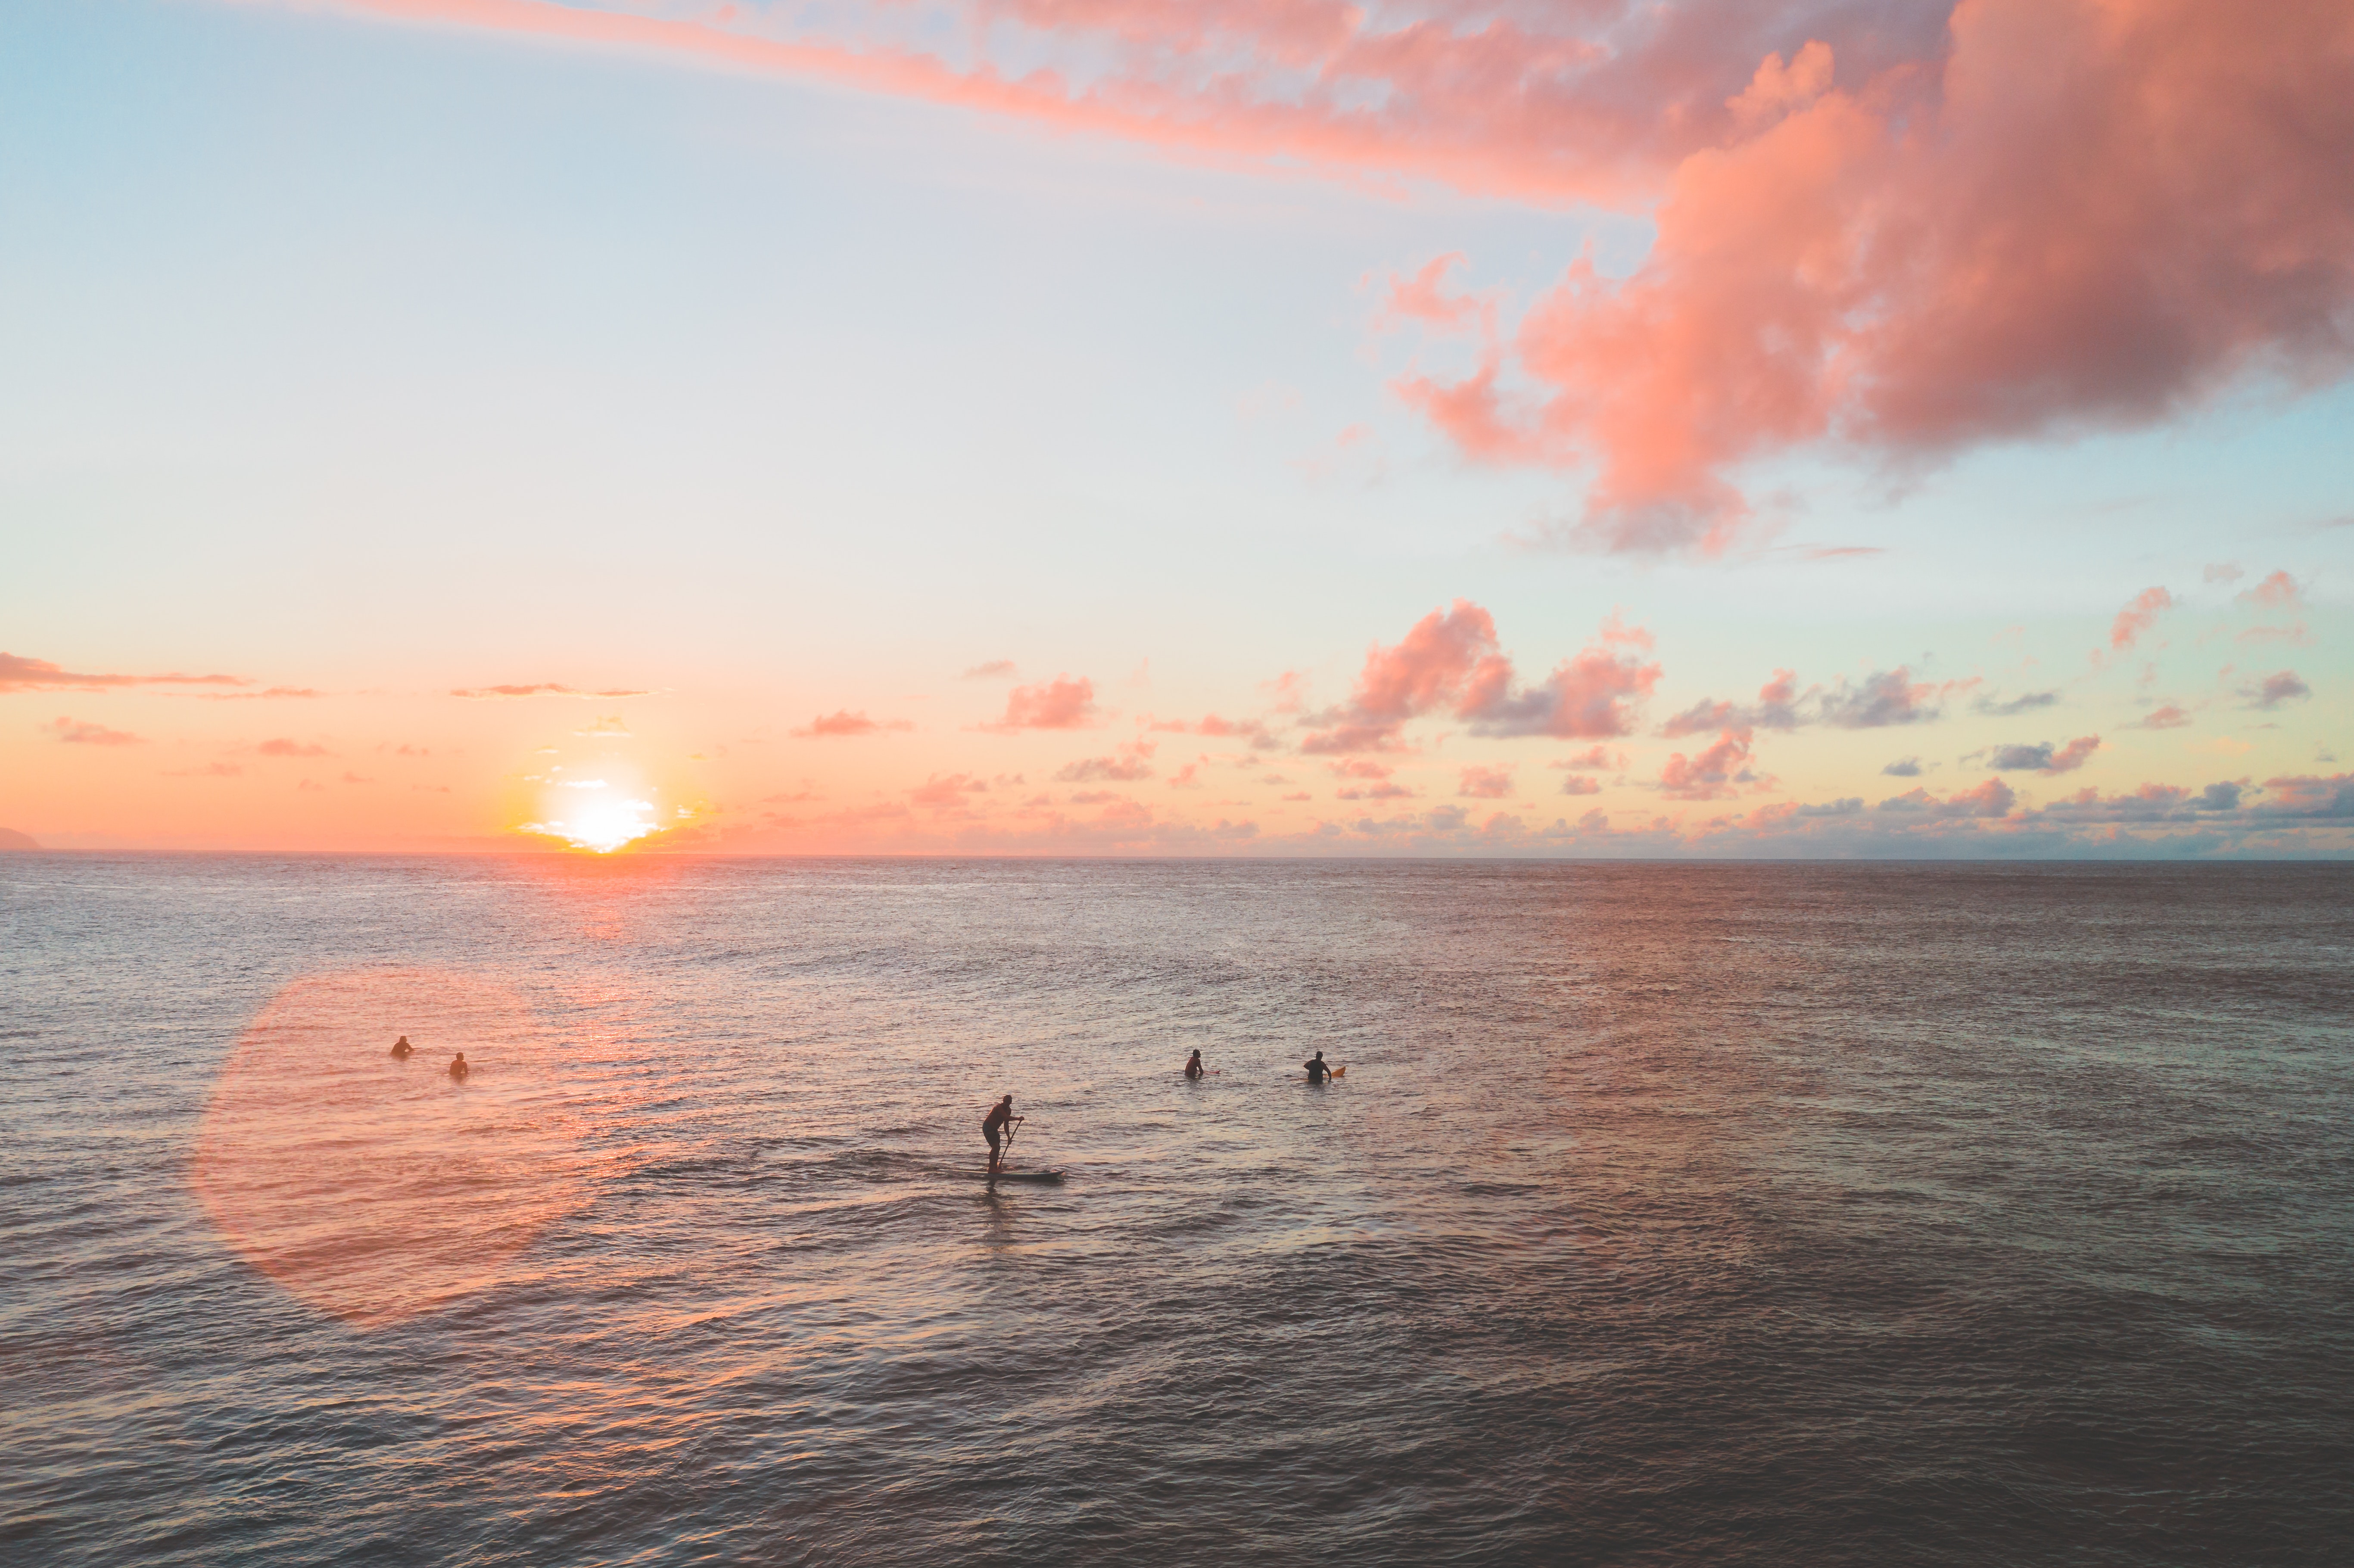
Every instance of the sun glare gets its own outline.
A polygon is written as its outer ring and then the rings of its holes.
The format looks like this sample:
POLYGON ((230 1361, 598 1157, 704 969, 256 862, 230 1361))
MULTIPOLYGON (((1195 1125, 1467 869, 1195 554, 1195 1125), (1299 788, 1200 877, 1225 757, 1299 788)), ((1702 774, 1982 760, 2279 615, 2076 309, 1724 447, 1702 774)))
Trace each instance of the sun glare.
POLYGON ((652 800, 631 798, 629 792, 602 779, 567 780, 551 789, 544 805, 547 820, 523 824, 523 831, 560 838, 579 848, 604 855, 659 831, 652 800))

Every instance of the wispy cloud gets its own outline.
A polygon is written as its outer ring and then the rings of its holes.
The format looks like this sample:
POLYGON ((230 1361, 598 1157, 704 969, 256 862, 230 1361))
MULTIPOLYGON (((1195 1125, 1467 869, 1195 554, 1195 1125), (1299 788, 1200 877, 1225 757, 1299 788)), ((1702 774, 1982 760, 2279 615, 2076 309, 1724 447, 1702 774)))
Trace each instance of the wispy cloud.
POLYGON ((51 662, 0 652, 0 692, 44 690, 103 690, 112 688, 159 685, 208 686, 242 686, 251 683, 245 678, 221 674, 194 675, 175 673, 158 674, 96 673, 67 671, 51 662))

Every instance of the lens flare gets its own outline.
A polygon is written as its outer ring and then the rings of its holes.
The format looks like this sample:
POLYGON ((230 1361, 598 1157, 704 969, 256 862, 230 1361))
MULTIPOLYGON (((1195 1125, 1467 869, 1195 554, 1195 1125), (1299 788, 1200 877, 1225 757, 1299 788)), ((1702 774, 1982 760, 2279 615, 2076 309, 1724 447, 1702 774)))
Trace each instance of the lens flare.
POLYGON ((649 800, 632 798, 631 792, 604 779, 566 780, 552 789, 543 807, 546 820, 522 824, 522 831, 558 838, 577 846, 603 855, 661 830, 653 817, 654 804, 649 800))

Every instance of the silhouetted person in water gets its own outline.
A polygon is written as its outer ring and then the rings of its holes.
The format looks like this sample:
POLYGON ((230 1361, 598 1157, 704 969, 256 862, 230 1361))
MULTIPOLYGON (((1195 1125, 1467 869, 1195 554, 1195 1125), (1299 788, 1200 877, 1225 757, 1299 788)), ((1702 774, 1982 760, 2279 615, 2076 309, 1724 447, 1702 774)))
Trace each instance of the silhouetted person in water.
POLYGON ((1320 1050, 1305 1065, 1309 1080, 1312 1084, 1323 1084, 1331 1075, 1331 1072, 1323 1059, 1323 1054, 1320 1050))
POLYGON ((1198 1078, 1205 1073, 1200 1053, 1197 1048, 1192 1052, 1183 1070, 1185 1075, 1190 1078, 1198 1078))
POLYGON ((456 1082, 464 1082, 471 1072, 462 1051, 456 1054, 448 1068, 449 1075, 456 1082))
POLYGON ((405 1060, 413 1054, 414 1050, 405 1035, 398 1037, 390 1049, 389 1054, 397 1058, 405 1060))
POLYGON ((1013 1097, 1009 1093, 993 1107, 983 1120, 982 1130, 991 1149, 989 1169, 992 1174, 998 1170, 1002 1152, 1001 1129, 1010 1132, 1010 1124, 1022 1119, 1013 1115, 1013 1097))

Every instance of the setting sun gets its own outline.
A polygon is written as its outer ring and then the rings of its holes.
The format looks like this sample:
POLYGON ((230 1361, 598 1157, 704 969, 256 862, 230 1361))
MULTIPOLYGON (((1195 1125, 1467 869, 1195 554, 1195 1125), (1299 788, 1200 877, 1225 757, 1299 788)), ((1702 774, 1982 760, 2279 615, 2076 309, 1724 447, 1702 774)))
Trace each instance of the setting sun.
POLYGON ((631 791, 604 779, 565 780, 551 786, 542 803, 546 820, 522 824, 523 832, 559 838, 578 848, 607 854, 658 831, 652 800, 631 798, 631 791))

